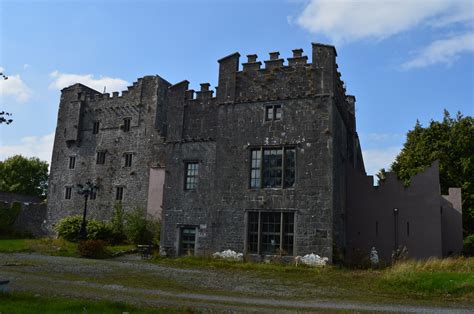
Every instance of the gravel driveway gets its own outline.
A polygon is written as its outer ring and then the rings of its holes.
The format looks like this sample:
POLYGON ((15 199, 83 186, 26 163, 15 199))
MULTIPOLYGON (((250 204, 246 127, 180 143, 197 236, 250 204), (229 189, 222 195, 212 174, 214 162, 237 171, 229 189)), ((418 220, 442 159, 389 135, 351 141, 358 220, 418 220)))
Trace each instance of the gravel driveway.
POLYGON ((462 307, 438 307, 391 304, 366 303, 350 301, 340 301, 324 297, 332 287, 321 287, 317 294, 323 297, 317 300, 297 298, 304 288, 297 285, 289 287, 272 278, 257 278, 250 272, 234 272, 226 270, 192 269, 184 269, 162 266, 141 261, 133 257, 110 260, 97 260, 18 253, 12 254, 0 254, 0 279, 7 279, 11 281, 10 288, 14 291, 25 291, 42 295, 120 301, 140 306, 187 306, 203 310, 239 312, 339 312, 351 311, 425 313, 471 313, 473 309, 462 307))

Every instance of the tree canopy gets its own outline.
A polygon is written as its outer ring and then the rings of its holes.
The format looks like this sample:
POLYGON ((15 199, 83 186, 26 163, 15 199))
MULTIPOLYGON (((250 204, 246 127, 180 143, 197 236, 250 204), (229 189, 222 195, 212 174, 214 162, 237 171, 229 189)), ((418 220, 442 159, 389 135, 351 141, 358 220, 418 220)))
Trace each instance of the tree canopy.
POLYGON ((48 168, 48 163, 37 158, 26 158, 20 155, 16 155, 0 162, 0 191, 17 193, 26 195, 30 195, 45 198, 47 190, 48 168))
MULTIPOLYGON (((474 234, 474 119, 470 116, 463 116, 459 111, 454 119, 449 112, 445 110, 442 122, 431 120, 429 126, 423 127, 418 120, 414 128, 407 133, 407 138, 403 148, 391 166, 391 171, 395 172, 400 179, 409 184, 410 178, 432 164, 435 160, 439 160, 441 193, 447 195, 449 187, 462 187, 463 209, 463 226, 465 235, 474 234)), ((379 176, 383 177, 382 169, 379 176)))

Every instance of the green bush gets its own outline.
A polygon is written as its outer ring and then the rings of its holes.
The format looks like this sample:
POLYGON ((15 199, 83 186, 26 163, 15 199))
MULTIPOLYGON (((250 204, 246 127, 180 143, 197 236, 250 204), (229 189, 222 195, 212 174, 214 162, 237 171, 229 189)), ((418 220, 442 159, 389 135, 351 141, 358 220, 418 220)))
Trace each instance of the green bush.
POLYGON ((464 239, 464 243, 463 250, 464 255, 469 256, 474 256, 474 234, 471 234, 464 239))
POLYGON ((78 248, 78 252, 81 257, 96 258, 104 258, 108 255, 105 249, 105 245, 106 245, 105 241, 101 240, 85 240, 87 241, 83 241, 79 242, 78 248))
POLYGON ((146 217, 146 213, 143 209, 137 208, 131 212, 125 214, 125 222, 126 222, 124 230, 128 240, 135 244, 151 244, 155 245, 159 244, 160 224, 159 220, 146 217))
POLYGON ((21 204, 16 202, 9 207, 3 204, 0 205, 0 234, 3 235, 8 235, 12 233, 12 226, 17 218, 19 214, 21 211, 21 204))
MULTIPOLYGON (((82 221, 82 217, 78 215, 66 217, 60 220, 55 228, 58 233, 58 236, 66 240, 71 241, 77 241, 81 227, 82 221)), ((86 228, 87 232, 87 240, 108 240, 111 235, 111 231, 108 225, 101 221, 91 219, 87 220, 87 224, 86 228)))
POLYGON ((109 227, 111 231, 111 234, 110 239, 112 243, 123 243, 126 238, 124 230, 124 215, 123 208, 121 203, 116 203, 114 207, 114 211, 109 227))

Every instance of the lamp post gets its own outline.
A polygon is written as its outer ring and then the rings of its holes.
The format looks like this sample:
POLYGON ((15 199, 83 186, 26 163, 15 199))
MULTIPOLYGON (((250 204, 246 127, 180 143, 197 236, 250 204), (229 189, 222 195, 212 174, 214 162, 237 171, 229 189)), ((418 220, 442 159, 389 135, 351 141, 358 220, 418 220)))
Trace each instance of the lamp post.
POLYGON ((98 189, 98 186, 94 184, 89 180, 84 184, 86 185, 78 184, 77 185, 77 193, 80 195, 84 195, 85 202, 84 205, 83 218, 80 231, 79 234, 79 240, 86 240, 87 238, 87 231, 86 227, 87 223, 86 221, 87 209, 87 203, 88 199, 91 195, 95 194, 98 189))

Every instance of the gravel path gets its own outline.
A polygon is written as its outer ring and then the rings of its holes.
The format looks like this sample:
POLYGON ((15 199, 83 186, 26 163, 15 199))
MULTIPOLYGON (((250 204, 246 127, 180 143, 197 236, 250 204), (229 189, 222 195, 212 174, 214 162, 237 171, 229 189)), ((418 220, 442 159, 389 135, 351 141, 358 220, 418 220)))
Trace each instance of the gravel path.
MULTIPOLYGON (((93 299, 120 301, 141 306, 186 306, 205 310, 239 312, 310 312, 340 312, 351 311, 425 313, 471 313, 474 309, 445 307, 418 306, 394 304, 375 304, 347 301, 335 301, 330 299, 310 300, 295 299, 301 288, 284 286, 276 280, 257 278, 250 272, 233 272, 222 270, 182 269, 157 265, 131 259, 96 260, 17 253, 18 254, 0 254, 0 278, 12 280, 10 286, 13 291, 26 291, 41 295, 64 296, 93 299)), ((327 287, 319 293, 324 297, 324 290, 331 289, 327 287)))

